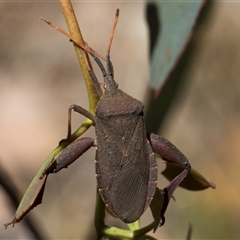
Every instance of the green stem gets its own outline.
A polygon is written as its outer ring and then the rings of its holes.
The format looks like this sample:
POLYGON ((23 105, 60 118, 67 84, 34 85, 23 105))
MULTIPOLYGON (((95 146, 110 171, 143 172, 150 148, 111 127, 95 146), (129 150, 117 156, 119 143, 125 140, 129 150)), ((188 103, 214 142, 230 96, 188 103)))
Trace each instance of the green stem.
MULTIPOLYGON (((85 82, 88 94, 89 102, 89 111, 94 114, 96 106, 99 101, 99 97, 96 91, 88 70, 88 65, 91 69, 91 63, 88 57, 88 55, 75 44, 73 43, 77 56, 83 75, 85 82), (85 61, 87 60, 88 62, 85 61)), ((84 40, 79 27, 74 11, 73 7, 70 0, 59 0, 62 9, 71 37, 84 45, 84 40)))

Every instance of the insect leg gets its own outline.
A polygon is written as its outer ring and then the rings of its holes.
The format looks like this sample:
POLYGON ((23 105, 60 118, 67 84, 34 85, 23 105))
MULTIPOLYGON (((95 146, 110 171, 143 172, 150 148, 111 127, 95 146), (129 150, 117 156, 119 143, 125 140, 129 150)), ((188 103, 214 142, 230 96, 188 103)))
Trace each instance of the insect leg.
POLYGON ((160 155, 164 161, 165 161, 181 165, 185 168, 182 173, 181 173, 172 180, 166 188, 164 188, 164 201, 163 206, 161 212, 162 223, 160 224, 163 225, 164 223, 164 214, 166 210, 173 193, 187 175, 191 169, 190 163, 189 162, 185 155, 178 150, 173 144, 164 138, 154 134, 148 134, 148 138, 152 146, 154 152, 160 155))
POLYGON ((68 110, 68 128, 67 139, 70 139, 71 137, 71 122, 72 110, 76 111, 77 112, 91 120, 95 125, 95 119, 94 115, 82 107, 74 104, 70 106, 68 110))
POLYGON ((54 172, 55 173, 59 171, 63 168, 66 168, 76 160, 90 148, 96 145, 95 140, 91 138, 86 137, 84 138, 77 139, 70 144, 58 155, 57 155, 53 164, 49 166, 49 168, 45 170, 45 173, 50 173, 54 172))

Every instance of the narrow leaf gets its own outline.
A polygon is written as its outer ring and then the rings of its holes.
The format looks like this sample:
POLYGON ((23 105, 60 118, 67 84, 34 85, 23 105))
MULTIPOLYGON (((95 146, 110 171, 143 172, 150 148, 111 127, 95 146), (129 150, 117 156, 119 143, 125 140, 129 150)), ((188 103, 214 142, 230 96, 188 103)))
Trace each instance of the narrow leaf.
POLYGON ((39 178, 40 171, 39 174, 37 174, 31 183, 24 196, 15 214, 14 218, 11 222, 4 224, 5 228, 6 228, 10 225, 12 225, 14 228, 14 225, 22 220, 28 213, 28 212, 39 204, 41 204, 45 186, 47 175, 46 175, 41 179, 39 178))

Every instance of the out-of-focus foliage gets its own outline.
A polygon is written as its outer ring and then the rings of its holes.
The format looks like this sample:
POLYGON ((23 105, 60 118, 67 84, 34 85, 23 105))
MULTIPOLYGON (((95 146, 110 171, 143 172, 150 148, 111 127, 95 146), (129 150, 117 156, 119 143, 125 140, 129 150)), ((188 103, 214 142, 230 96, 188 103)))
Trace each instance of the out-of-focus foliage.
POLYGON ((184 51, 185 47, 189 41, 195 23, 200 11, 203 6, 204 1, 185 1, 147 1, 147 18, 149 22, 149 31, 151 39, 150 43, 152 44, 151 48, 151 56, 150 77, 151 87, 157 90, 162 87, 174 66, 176 65, 181 53, 184 51))

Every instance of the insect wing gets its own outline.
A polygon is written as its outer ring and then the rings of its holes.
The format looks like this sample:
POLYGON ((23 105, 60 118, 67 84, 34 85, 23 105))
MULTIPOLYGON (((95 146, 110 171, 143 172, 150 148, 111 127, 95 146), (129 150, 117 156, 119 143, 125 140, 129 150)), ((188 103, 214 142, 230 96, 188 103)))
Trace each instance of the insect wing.
POLYGON ((103 199, 109 210, 123 221, 128 223, 133 222, 140 218, 140 217, 149 205, 156 189, 157 171, 156 163, 152 149, 146 138, 145 126, 144 124, 142 115, 129 114, 129 115, 119 117, 115 116, 110 119, 105 119, 97 120, 97 137, 98 146, 96 154, 96 172, 99 190, 103 199))

